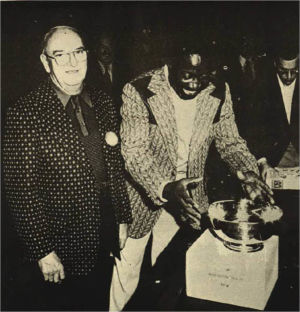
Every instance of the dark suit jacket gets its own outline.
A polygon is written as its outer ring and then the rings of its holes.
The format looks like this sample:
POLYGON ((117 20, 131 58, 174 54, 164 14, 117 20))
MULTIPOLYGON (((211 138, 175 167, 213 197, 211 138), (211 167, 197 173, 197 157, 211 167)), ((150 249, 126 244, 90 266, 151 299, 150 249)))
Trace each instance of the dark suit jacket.
MULTIPOLYGON (((54 90, 49 80, 41 84, 38 89, 23 97, 8 111, 3 155, 4 159, 4 177, 7 199, 10 205, 15 222, 17 231, 25 246, 26 256, 29 261, 36 261, 54 250, 61 259, 66 271, 76 275, 86 274, 93 268, 101 248, 100 232, 103 221, 103 206, 101 207, 100 197, 96 190, 95 179, 91 165, 76 130, 73 126, 54 90)), ((103 150, 109 185, 109 192, 111 199, 111 205, 109 209, 113 209, 118 223, 131 223, 131 213, 123 175, 123 160, 120 153, 120 141, 114 146, 105 140, 106 133, 112 131, 118 135, 118 129, 115 110, 109 97, 101 91, 90 89, 90 99, 94 105, 101 135, 103 140, 103 150)))
MULTIPOLYGON (((249 113, 252 113, 253 107, 259 102, 258 100, 265 91, 265 86, 261 83, 266 80, 265 76, 269 65, 266 57, 261 57, 256 60, 254 70, 255 68, 256 78, 250 83, 248 82, 242 70, 238 54, 232 54, 232 57, 226 61, 227 68, 219 70, 219 76, 229 84, 235 119, 240 136, 246 140, 249 146, 249 129, 253 129, 253 119, 250 118, 249 113)), ((213 201, 236 198, 240 198, 243 195, 240 182, 235 175, 231 173, 227 165, 221 158, 213 144, 210 148, 206 165, 207 191, 209 195, 209 199, 213 201), (218 166, 214 165, 218 162, 218 166)), ((254 143, 256 142, 256 138, 254 138, 254 143)))
MULTIPOLYGON (((111 95, 113 90, 112 87, 113 85, 111 81, 106 79, 104 78, 106 78, 103 74, 99 65, 96 60, 93 63, 93 65, 88 71, 87 79, 89 84, 96 88, 100 88, 106 93, 109 95, 111 95)), ((114 75, 114 68, 115 66, 112 67, 113 73, 113 78, 115 78, 114 75)))
POLYGON ((89 64, 88 69, 86 80, 89 85, 97 89, 100 88, 107 94, 112 98, 115 107, 117 112, 117 116, 120 123, 120 110, 122 99, 121 101, 121 96, 122 90, 125 84, 125 83, 129 81, 127 75, 128 75, 128 71, 124 65, 124 64, 116 60, 114 62, 112 68, 113 82, 107 81, 103 75, 100 68, 99 64, 97 62, 95 57, 91 56, 89 60, 89 64))
POLYGON ((220 73, 222 74, 230 86, 233 106, 239 131, 241 136, 244 137, 245 131, 250 126, 249 115, 248 115, 261 99, 266 90, 267 82, 270 77, 266 77, 271 65, 270 65, 269 59, 265 57, 258 58, 255 62, 254 68, 255 72, 255 78, 250 84, 250 78, 247 79, 247 74, 243 73, 241 65, 239 61, 239 55, 234 55, 232 59, 228 61, 228 69, 220 73))
POLYGON ((298 77, 297 79, 293 95, 291 115, 291 122, 289 125, 287 118, 279 84, 275 72, 273 72, 270 78, 265 83, 265 92, 262 93, 261 96, 248 112, 247 117, 248 121, 251 120, 251 125, 249 124, 245 138, 251 151, 257 158, 266 157, 272 166, 277 166, 291 141, 299 154, 299 92, 298 77))

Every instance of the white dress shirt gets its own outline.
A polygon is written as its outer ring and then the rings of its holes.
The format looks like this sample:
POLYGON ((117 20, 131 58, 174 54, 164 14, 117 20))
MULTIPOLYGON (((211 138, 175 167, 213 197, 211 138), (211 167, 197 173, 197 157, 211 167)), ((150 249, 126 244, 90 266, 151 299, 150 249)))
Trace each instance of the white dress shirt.
MULTIPOLYGON (((170 95, 171 100, 175 110, 175 119, 177 127, 178 146, 177 153, 178 156, 176 169, 177 167, 176 181, 187 177, 187 167, 189 155, 189 149, 191 138, 193 132, 195 115, 196 115, 197 95, 195 98, 188 100, 184 100, 180 98, 174 90, 169 83, 169 72, 166 64, 164 67, 164 73, 169 85, 170 95)), ((162 193, 165 185, 171 181, 166 181, 162 183, 159 192, 161 201, 167 202, 162 196, 162 193)))
MULTIPOLYGON (((177 173, 176 180, 186 178, 187 174, 187 166, 189 154, 189 147, 192 134, 193 130, 195 115, 196 111, 197 97, 189 100, 184 100, 180 98, 172 87, 170 85, 170 95, 175 111, 175 117, 177 128, 178 143, 177 156, 177 173)), ((168 69, 165 65, 165 74, 168 75, 168 69)))
POLYGON ((245 70, 246 60, 247 62, 246 58, 245 58, 241 55, 239 55, 239 62, 241 66, 243 72, 245 70))
MULTIPOLYGON (((284 85, 281 80, 277 73, 277 77, 280 88, 283 101, 287 118, 289 125, 291 117, 292 101, 296 82, 297 79, 294 80, 292 84, 288 85, 284 85)), ((294 167, 299 166, 299 157, 298 153, 292 143, 290 142, 287 148, 278 165, 278 167, 294 167)), ((263 162, 268 161, 264 158, 262 158, 257 162, 263 162)))
POLYGON ((291 114, 292 100, 294 92, 295 87, 296 79, 294 80, 292 84, 288 85, 284 85, 281 80, 277 73, 277 77, 281 91, 282 96, 284 104, 287 117, 289 124, 290 122, 291 114))
POLYGON ((103 76, 105 73, 107 69, 109 74, 110 79, 111 83, 113 78, 112 75, 112 64, 106 65, 105 65, 98 60, 98 63, 100 67, 102 74, 103 76))

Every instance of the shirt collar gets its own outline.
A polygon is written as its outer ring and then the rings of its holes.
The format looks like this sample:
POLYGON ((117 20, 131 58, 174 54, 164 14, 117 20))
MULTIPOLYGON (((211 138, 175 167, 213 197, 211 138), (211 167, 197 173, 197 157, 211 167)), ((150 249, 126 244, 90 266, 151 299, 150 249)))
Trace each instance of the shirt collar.
POLYGON ((98 59, 98 63, 100 67, 100 69, 103 75, 105 74, 106 68, 108 68, 108 71, 111 72, 112 70, 112 64, 106 65, 105 65, 100 61, 98 59))
POLYGON ((276 74, 279 84, 280 88, 283 89, 283 88, 286 89, 294 89, 297 78, 289 85, 284 85, 280 78, 278 74, 276 74))
MULTIPOLYGON (((51 83, 52 86, 57 95, 64 107, 65 109, 67 105, 71 96, 67 94, 61 90, 53 83, 51 83)), ((84 101, 87 104, 91 107, 93 107, 90 97, 86 89, 84 87, 82 91, 80 94, 81 97, 84 101)))
POLYGON ((246 62, 247 61, 246 58, 245 58, 241 55, 239 55, 239 61, 242 68, 244 69, 246 62))

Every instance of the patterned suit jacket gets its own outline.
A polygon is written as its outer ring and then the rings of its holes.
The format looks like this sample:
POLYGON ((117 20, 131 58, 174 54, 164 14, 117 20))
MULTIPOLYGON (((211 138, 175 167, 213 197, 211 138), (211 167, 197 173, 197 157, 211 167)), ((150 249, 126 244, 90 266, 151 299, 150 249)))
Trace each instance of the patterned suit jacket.
MULTIPOLYGON (((130 236, 134 238, 141 238, 150 231, 159 217, 163 204, 159 198, 160 185, 165 181, 174 181, 176 176, 177 148, 178 141, 174 107, 169 96, 169 86, 162 68, 147 73, 125 85, 122 96, 123 100, 121 111, 122 120, 120 133, 122 154, 125 160, 125 166, 130 175, 128 182, 128 191, 132 207, 133 221, 130 227, 130 236)), ((231 97, 228 85, 223 83, 223 90, 210 85, 198 95, 196 116, 195 116, 193 133, 191 137, 187 177, 202 177, 204 173, 204 168, 209 147, 213 140, 222 158, 227 162, 234 173, 238 170, 258 172, 255 158, 248 150, 245 142, 239 135, 236 125, 232 106, 231 97)), ((208 210, 208 200, 203 181, 192 192, 192 196, 199 203, 201 213, 208 210)))
MULTIPOLYGON (((26 257, 31 261, 36 261, 54 250, 61 259, 66 271, 76 275, 85 275, 94 267, 101 246, 99 232, 102 223, 101 214, 100 199, 95 187, 95 177, 81 141, 64 108, 49 81, 42 83, 38 89, 23 97, 8 111, 7 118, 4 148, 4 179, 7 197, 15 222, 17 231, 25 245, 26 257)), ((107 131, 114 131, 118 136, 118 130, 115 111, 110 98, 104 92, 93 89, 89 93, 96 112, 96 117, 103 140, 103 150, 112 205, 118 223, 131 223, 131 214, 124 176, 124 164, 120 150, 120 142, 115 146, 108 145, 104 138, 107 131)))

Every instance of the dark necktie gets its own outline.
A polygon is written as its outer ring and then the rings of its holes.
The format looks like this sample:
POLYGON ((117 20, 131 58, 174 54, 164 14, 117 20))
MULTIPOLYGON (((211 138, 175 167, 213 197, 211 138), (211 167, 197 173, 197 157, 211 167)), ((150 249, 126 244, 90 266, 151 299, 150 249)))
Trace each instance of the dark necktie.
POLYGON ((110 93, 111 93, 112 89, 112 82, 110 77, 109 72, 108 66, 105 67, 105 72, 103 76, 103 84, 104 90, 105 90, 110 93))
POLYGON ((103 186, 103 182, 107 181, 106 172, 105 162, 102 148, 103 146, 103 139, 101 133, 99 132, 99 128, 94 109, 87 104, 82 96, 78 95, 74 96, 71 96, 69 100, 70 104, 67 109, 69 115, 75 128, 79 132, 79 136, 82 143, 83 143, 86 154, 92 166, 94 174, 96 178, 96 183, 98 190, 103 186))
POLYGON ((111 80, 109 72, 109 68, 107 65, 105 68, 104 78, 107 84, 110 84, 111 82, 111 80))
POLYGON ((75 115, 79 124, 83 136, 87 136, 89 135, 84 118, 82 112, 82 103, 83 99, 79 96, 81 95, 74 95, 76 96, 71 96, 70 100, 73 108, 75 112, 75 115))
POLYGON ((119 257, 118 233, 113 209, 112 208, 109 193, 108 180, 109 176, 107 174, 105 155, 103 149, 104 142, 103 141, 103 133, 99 133, 99 127, 94 109, 89 106, 80 95, 75 96, 71 96, 69 102, 70 104, 67 108, 67 113, 70 117, 74 126, 79 133, 79 137, 84 147, 85 152, 93 171, 95 178, 95 186, 100 198, 100 203, 99 210, 102 222, 100 229, 101 241, 103 251, 108 252, 112 251, 115 255, 119 257))

